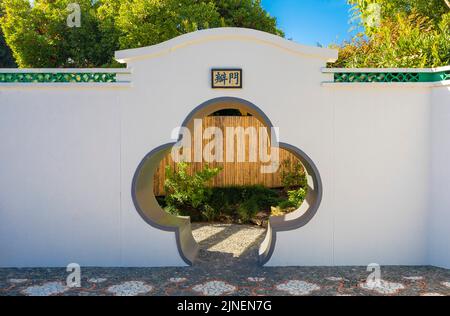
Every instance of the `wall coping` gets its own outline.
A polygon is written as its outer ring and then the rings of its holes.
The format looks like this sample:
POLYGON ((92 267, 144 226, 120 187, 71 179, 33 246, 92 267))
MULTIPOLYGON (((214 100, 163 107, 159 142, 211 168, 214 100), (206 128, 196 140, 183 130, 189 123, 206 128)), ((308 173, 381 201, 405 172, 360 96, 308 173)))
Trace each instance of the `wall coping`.
POLYGON ((72 87, 90 87, 94 88, 101 87, 122 87, 130 84, 132 71, 130 68, 32 68, 0 68, 0 87, 72 87))
POLYGON ((416 72, 425 73, 432 73, 450 71, 450 65, 446 66, 434 68, 326 68, 322 68, 322 73, 384 73, 388 72, 395 73, 418 73, 416 72))
MULTIPOLYGON (((90 87, 94 88, 103 87, 131 87, 131 82, 132 68, 0 68, 0 88, 21 87, 42 87, 46 88, 53 87, 90 87)), ((341 86, 358 85, 382 87, 386 86, 401 87, 409 86, 440 87, 450 85, 450 66, 433 68, 321 68, 321 72, 325 74, 333 74, 333 81, 323 81, 321 86, 341 86)), ((145 50, 155 50, 155 46, 142 48, 145 50)), ((156 46, 167 45, 171 40, 156 46)), ((265 36, 270 34, 259 32, 265 36)), ((257 31, 250 30, 252 34, 257 31)), ((198 32, 192 33, 198 36, 198 32)), ((238 29, 240 33, 243 29, 238 29)))
POLYGON ((444 85, 450 80, 450 66, 443 66, 445 67, 431 68, 322 68, 322 73, 329 74, 333 74, 333 81, 324 83, 341 84, 386 84, 393 84, 404 83, 411 84, 444 85))
POLYGON ((450 87, 450 80, 444 80, 446 81, 434 82, 341 82, 325 81, 320 84, 324 87, 332 87, 336 88, 340 87, 345 88, 345 87, 350 88, 360 87, 371 88, 431 88, 446 87, 450 87))
POLYGON ((179 36, 162 43, 151 46, 139 48, 116 51, 115 57, 118 62, 125 63, 132 61, 160 57, 171 53, 175 51, 189 46, 196 45, 207 42, 232 40, 236 41, 247 41, 256 42, 262 45, 271 46, 288 52, 306 57, 323 59, 327 62, 332 62, 336 60, 338 56, 338 50, 332 49, 302 45, 278 36, 268 33, 256 30, 244 28, 239 28, 225 27, 223 28, 215 28, 197 31, 179 36))

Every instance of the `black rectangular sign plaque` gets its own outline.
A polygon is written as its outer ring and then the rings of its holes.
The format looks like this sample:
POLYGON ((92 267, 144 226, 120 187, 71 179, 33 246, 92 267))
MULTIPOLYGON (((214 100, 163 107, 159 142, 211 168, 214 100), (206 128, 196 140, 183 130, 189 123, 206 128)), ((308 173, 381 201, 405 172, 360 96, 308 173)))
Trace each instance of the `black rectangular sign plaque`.
POLYGON ((242 89, 242 69, 212 69, 211 74, 211 81, 213 89, 242 89))

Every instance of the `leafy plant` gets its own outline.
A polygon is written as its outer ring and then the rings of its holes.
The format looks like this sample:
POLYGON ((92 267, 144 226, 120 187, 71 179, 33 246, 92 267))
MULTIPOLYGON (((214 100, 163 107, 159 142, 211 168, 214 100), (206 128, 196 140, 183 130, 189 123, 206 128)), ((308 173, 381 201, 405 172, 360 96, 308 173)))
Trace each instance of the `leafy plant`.
POLYGON ((356 35, 350 42, 345 42, 341 45, 331 46, 339 49, 339 59, 330 67, 350 67, 354 68, 365 67, 414 67, 419 68, 444 66, 450 64, 450 9, 444 0, 349 0, 348 2, 353 5, 354 16, 366 32, 356 35), (370 13, 370 4, 378 4, 381 8, 381 17, 379 25, 372 25, 364 22, 370 13))
MULTIPOLYGON (((304 182, 302 177, 291 175, 290 178, 298 180, 292 182, 292 188, 286 193, 259 185, 251 186, 219 187, 210 188, 210 181, 220 173, 221 169, 206 167, 202 170, 191 174, 188 170, 188 163, 179 163, 174 170, 170 166, 166 166, 166 179, 165 184, 166 198, 159 203, 164 206, 166 211, 175 215, 190 216, 193 221, 209 221, 224 220, 228 222, 250 223, 260 211, 270 215, 274 208, 283 214, 299 207, 305 198, 306 190, 298 185, 304 182)), ((292 170, 304 170, 297 166, 292 170)))
POLYGON ((257 214, 259 210, 257 198, 256 196, 255 196, 251 198, 247 200, 246 200, 238 207, 237 212, 242 223, 247 223, 257 214))
MULTIPOLYGON (((12 53, 10 49, 6 43, 3 32, 2 31, 0 27, 0 68, 12 68, 16 67, 16 65, 13 58, 12 53)), ((0 0, 0 19, 2 15, 3 17, 3 5, 2 0, 0 0)))
POLYGON ((284 187, 284 190, 288 197, 287 199, 279 202, 275 211, 278 214, 280 210, 283 210, 285 213, 296 209, 300 207, 306 197, 308 186, 306 173, 304 167, 301 162, 297 160, 293 161, 288 159, 282 162, 281 177, 281 181, 284 187))
POLYGON ((277 207, 271 207, 271 216, 282 216, 286 214, 285 210, 286 209, 280 206, 275 206, 277 207))
POLYGON ((288 200, 291 204, 292 206, 297 208, 300 207, 304 200, 306 196, 306 190, 302 188, 298 188, 300 189, 289 191, 288 194, 288 200))
POLYGON ((286 210, 288 210, 292 208, 296 208, 297 207, 297 203, 292 202, 292 201, 288 199, 280 202, 277 207, 286 212, 286 210))
POLYGON ((287 192, 288 196, 288 200, 283 200, 279 203, 277 207, 285 212, 292 211, 299 208, 303 202, 306 197, 306 190, 303 188, 299 188, 295 190, 291 190, 287 192))
POLYGON ((167 210, 173 214, 190 216, 209 219, 214 218, 214 213, 211 208, 207 203, 212 193, 212 189, 208 185, 213 178, 221 172, 221 168, 211 168, 207 166, 202 170, 197 172, 192 175, 188 172, 188 163, 178 163, 175 171, 169 166, 166 167, 166 174, 165 189, 167 194, 165 201, 167 205, 167 210))
POLYGON ((301 187, 306 189, 307 185, 307 179, 305 170, 303 166, 300 161, 294 161, 287 159, 282 162, 282 166, 280 174, 281 178, 282 185, 283 185, 286 192, 293 188, 301 187))
MULTIPOLYGON (((81 27, 71 28, 67 27, 66 20, 68 14, 67 5, 74 0, 0 0, 0 4, 4 9, 4 14, 0 19, 0 25, 8 45, 11 49, 19 67, 99 67, 120 65, 114 59, 114 52, 119 49, 126 49, 156 44, 186 33, 202 29, 227 26, 244 27, 260 30, 283 36, 283 32, 276 27, 276 20, 263 9, 259 0, 106 0, 76 0, 81 9, 81 27)), ((4 50, 0 42, 0 54, 4 50)))

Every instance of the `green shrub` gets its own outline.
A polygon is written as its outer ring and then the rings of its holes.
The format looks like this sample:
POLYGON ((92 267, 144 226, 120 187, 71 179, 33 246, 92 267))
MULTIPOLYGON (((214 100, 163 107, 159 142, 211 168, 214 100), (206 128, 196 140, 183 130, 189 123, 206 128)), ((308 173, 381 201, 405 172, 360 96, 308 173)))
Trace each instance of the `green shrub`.
POLYGON ((209 222, 212 222, 218 219, 221 213, 219 210, 207 204, 206 204, 202 206, 202 213, 203 217, 209 222))
POLYGON ((278 204, 281 200, 278 193, 273 190, 260 185, 255 186, 242 187, 242 194, 241 201, 246 201, 254 198, 257 204, 260 209, 270 209, 270 207, 278 204))
MULTIPOLYGON (((179 208, 174 205, 166 205, 162 207, 164 208, 164 210, 170 214, 177 216, 187 216, 187 214, 183 214, 183 213, 179 208)), ((161 203, 160 204, 161 206, 161 203)))
POLYGON ((276 191, 262 186, 259 185, 255 186, 242 186, 218 188, 213 188, 208 204, 217 209, 219 209, 223 212, 229 214, 233 212, 233 206, 238 205, 247 200, 254 199, 258 206, 262 210, 269 210, 271 206, 277 205, 283 200, 276 191))
POLYGON ((210 198, 212 193, 212 189, 208 185, 213 178, 221 172, 221 168, 211 168, 207 166, 202 170, 191 175, 187 171, 188 163, 178 163, 175 171, 169 166, 166 167, 166 178, 164 187, 167 194, 165 200, 168 212, 178 215, 187 216, 191 216, 195 220, 209 219, 214 217, 213 212, 208 204, 210 198))
POLYGON ((253 197, 245 201, 238 207, 237 211, 239 218, 240 219, 242 223, 247 223, 258 213, 259 209, 257 200, 256 196, 253 197))
MULTIPOLYGON (((170 167, 166 167, 166 177, 165 188, 167 195, 163 201, 159 198, 160 205, 171 214, 179 216, 190 216, 193 221, 216 221, 224 218, 232 222, 249 223, 260 212, 267 212, 269 215, 274 207, 285 213, 299 207, 305 198, 306 190, 298 185, 303 183, 302 176, 291 174, 288 179, 296 179, 289 183, 296 188, 287 191, 287 197, 283 198, 281 192, 260 185, 250 186, 220 187, 212 188, 208 186, 211 180, 220 173, 221 169, 207 167, 191 176, 188 172, 186 163, 179 163, 174 171, 170 167)), ((297 166, 293 169, 298 174, 303 169, 297 166)))
POLYGON ((298 188, 300 189, 289 191, 288 194, 288 200, 293 206, 294 207, 299 208, 303 202, 306 196, 306 191, 302 188, 298 188))
POLYGON ((281 182, 286 192, 294 188, 298 188, 300 187, 306 190, 307 186, 307 182, 306 173, 303 166, 300 161, 294 161, 287 159, 282 162, 282 167, 280 173, 281 178, 281 182))
POLYGON ((282 165, 281 174, 281 181, 288 196, 288 200, 282 200, 277 204, 280 209, 287 211, 291 209, 296 209, 300 207, 306 197, 308 186, 306 173, 304 167, 300 161, 293 161, 288 159, 288 160, 283 161, 282 165))
POLYGON ((282 200, 278 205, 279 208, 283 210, 287 210, 288 209, 297 207, 296 203, 291 202, 293 201, 287 200, 282 200))
POLYGON ((232 205, 239 204, 242 200, 242 192, 243 188, 239 187, 225 187, 221 188, 217 187, 212 189, 212 193, 210 201, 210 204, 215 206, 221 208, 228 205, 232 205))
POLYGON ((298 209, 306 198, 306 190, 302 188, 298 188, 300 189, 292 190, 288 191, 288 198, 287 200, 283 200, 277 205, 279 209, 286 211, 292 209, 298 209))

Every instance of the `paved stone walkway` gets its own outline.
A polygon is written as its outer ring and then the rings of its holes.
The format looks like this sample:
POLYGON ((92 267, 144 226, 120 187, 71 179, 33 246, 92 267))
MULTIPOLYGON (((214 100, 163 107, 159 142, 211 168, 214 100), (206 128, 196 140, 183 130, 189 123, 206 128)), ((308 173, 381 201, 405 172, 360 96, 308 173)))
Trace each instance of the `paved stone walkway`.
POLYGON ((257 248, 265 233, 263 229, 250 226, 222 225, 206 225, 194 224, 193 229, 194 236, 201 246, 198 262, 193 267, 179 268, 110 269, 102 268, 82 268, 82 277, 81 288, 66 288, 65 281, 68 274, 64 269, 0 269, 0 295, 182 295, 190 296, 197 295, 241 296, 254 295, 330 295, 334 296, 365 295, 435 295, 450 296, 450 270, 428 267, 381 267, 382 281, 375 283, 366 283, 369 273, 365 267, 306 267, 262 268, 257 265, 257 248))
POLYGON ((213 266, 227 267, 230 269, 235 269, 244 266, 248 266, 252 267, 258 265, 258 249, 264 238, 266 233, 266 229, 257 226, 222 224, 199 224, 193 223, 192 228, 194 237, 200 246, 200 251, 197 260, 196 265, 208 270, 208 267, 213 266))

